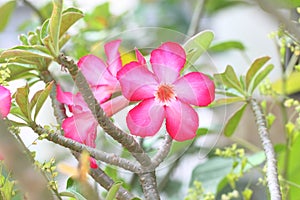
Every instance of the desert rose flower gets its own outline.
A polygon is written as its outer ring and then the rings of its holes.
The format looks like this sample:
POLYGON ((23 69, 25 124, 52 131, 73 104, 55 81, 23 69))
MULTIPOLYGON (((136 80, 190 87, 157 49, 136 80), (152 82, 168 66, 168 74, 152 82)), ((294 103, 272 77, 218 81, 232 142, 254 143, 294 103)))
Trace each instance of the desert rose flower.
MULTIPOLYGON (((8 114, 10 112, 11 104, 11 94, 9 90, 4 87, 0 85, 0 116, 1 118, 5 118, 8 114)), ((2 160, 4 159, 2 154, 0 152, 0 160, 2 160)))
POLYGON ((167 131, 174 140, 183 141, 194 138, 199 125, 198 115, 190 104, 197 106, 206 106, 214 100, 215 92, 215 87, 213 81, 203 74, 199 72, 195 72, 189 73, 180 77, 180 72, 186 61, 186 55, 184 50, 179 44, 171 42, 166 42, 156 49, 152 51, 150 60, 152 72, 145 65, 142 65, 138 62, 132 62, 126 65, 118 72, 117 76, 120 83, 123 95, 130 101, 142 101, 128 113, 126 120, 128 128, 132 134, 143 137, 155 135, 159 130, 165 118, 167 131))

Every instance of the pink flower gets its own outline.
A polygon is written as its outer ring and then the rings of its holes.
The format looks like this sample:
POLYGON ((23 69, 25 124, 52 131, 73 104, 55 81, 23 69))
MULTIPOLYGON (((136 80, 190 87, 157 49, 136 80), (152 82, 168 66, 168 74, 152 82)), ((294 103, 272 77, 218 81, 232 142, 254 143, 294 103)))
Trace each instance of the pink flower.
MULTIPOLYGON (((9 90, 4 87, 0 85, 0 118, 5 118, 8 114, 10 112, 11 104, 11 94, 9 90)), ((3 160, 4 158, 2 154, 0 152, 0 160, 3 160)))
MULTIPOLYGON (((106 64, 99 58, 93 55, 88 55, 81 58, 78 63, 79 68, 87 80, 91 88, 96 99, 97 99, 107 116, 111 116, 127 106, 129 102, 125 97, 121 95, 111 99, 112 93, 120 91, 120 84, 116 77, 117 72, 122 68, 122 63, 119 51, 118 51, 121 41, 119 40, 108 42, 104 47, 107 58, 106 64)), ((62 91, 61 87, 58 84, 57 89, 57 100, 62 103, 67 104, 72 116, 65 119, 62 124, 62 127, 65 133, 65 137, 67 137, 91 147, 96 147, 95 142, 98 124, 88 107, 80 93, 74 94, 62 91)), ((95 160, 91 158, 91 167, 96 168, 97 166, 95 160)))
POLYGON ((152 51, 150 61, 152 68, 152 72, 146 68, 146 64, 142 65, 138 62, 132 62, 126 65, 119 71, 117 76, 120 83, 123 95, 131 101, 142 101, 129 112, 126 119, 128 127, 132 134, 143 137, 152 136, 158 132, 165 118, 167 131, 174 140, 183 141, 195 138, 199 123, 198 115, 190 104, 198 106, 206 106, 214 100, 215 90, 214 83, 206 76, 199 72, 193 72, 180 77, 180 72, 186 61, 186 55, 183 48, 176 43, 168 42, 162 44, 159 48, 152 51))
POLYGON ((7 116, 10 111, 11 105, 11 94, 9 90, 4 87, 0 85, 0 117, 4 118, 5 117, 7 116))

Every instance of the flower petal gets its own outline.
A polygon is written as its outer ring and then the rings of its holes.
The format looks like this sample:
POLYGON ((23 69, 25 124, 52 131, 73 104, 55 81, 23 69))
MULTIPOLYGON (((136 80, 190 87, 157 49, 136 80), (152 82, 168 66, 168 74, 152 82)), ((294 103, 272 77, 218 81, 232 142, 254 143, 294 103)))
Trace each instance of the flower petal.
POLYGON ((69 105, 73 105, 74 104, 73 100, 73 96, 75 96, 70 92, 64 92, 59 84, 57 84, 56 89, 56 97, 59 102, 65 104, 69 105))
POLYGON ((3 118, 7 116, 10 111, 11 105, 11 94, 9 90, 4 87, 0 85, 0 118, 3 117, 3 118))
POLYGON ((131 110, 129 112, 126 119, 127 123, 127 125, 131 133, 131 134, 143 137, 150 136, 152 136, 158 132, 161 126, 165 116, 165 112, 163 106, 158 103, 152 98, 153 99, 148 99, 143 101, 131 110))
POLYGON ((145 99, 153 97, 158 84, 157 80, 153 73, 148 70, 145 66, 137 62, 132 62, 126 65, 118 72, 117 77, 120 83, 122 91, 122 94, 128 99, 132 101, 136 101, 145 99))
POLYGON ((180 71, 184 66, 186 59, 186 55, 184 50, 179 44, 171 42, 167 42, 162 44, 159 48, 152 51, 151 54, 150 62, 152 65, 153 72, 157 75, 160 81, 166 83, 172 83, 178 78, 180 71))
POLYGON ((177 98, 189 104, 192 104, 198 106, 206 106, 211 103, 214 99, 215 95, 215 87, 213 81, 203 74, 199 72, 193 72, 186 75, 179 79, 174 83, 174 87, 177 98))
POLYGON ((97 122, 94 118, 91 112, 82 112, 80 113, 74 113, 74 115, 65 119, 62 124, 62 127, 65 133, 64 136, 68 138, 70 138, 76 141, 87 145, 91 147, 95 147, 96 132, 97 126, 97 122))
POLYGON ((196 132, 198 128, 199 124, 199 120, 198 115, 193 108, 189 105, 177 100, 170 103, 170 105, 166 107, 166 127, 168 132, 173 139, 177 141, 183 141, 187 140, 192 139, 196 136, 196 132))
POLYGON ((114 98, 100 105, 108 117, 112 116, 113 115, 123 109, 129 105, 129 101, 122 95, 119 96, 114 98))
POLYGON ((115 76, 116 76, 117 72, 122 68, 122 62, 119 51, 119 47, 121 42, 121 40, 116 40, 106 43, 104 47, 106 55, 107 55, 107 62, 108 68, 112 75, 115 76))
POLYGON ((102 103, 109 99, 114 91, 112 87, 108 85, 100 85, 102 86, 97 86, 91 87, 92 90, 95 97, 99 103, 102 103))
POLYGON ((92 55, 88 55, 83 57, 78 61, 78 66, 81 70, 83 74, 87 80, 89 84, 93 86, 97 85, 108 84, 113 80, 115 79, 110 73, 107 69, 106 65, 101 59, 96 56, 92 55))

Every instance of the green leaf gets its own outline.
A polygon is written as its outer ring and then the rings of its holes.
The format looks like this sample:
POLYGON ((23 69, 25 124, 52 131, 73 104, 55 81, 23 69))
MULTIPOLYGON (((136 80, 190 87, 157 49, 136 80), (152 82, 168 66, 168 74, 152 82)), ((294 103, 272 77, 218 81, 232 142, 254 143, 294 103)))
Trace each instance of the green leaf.
POLYGON ((194 64, 197 59, 208 49, 214 37, 214 36, 213 32, 206 30, 207 31, 203 31, 197 34, 188 40, 183 46, 186 53, 187 54, 186 57, 187 62, 186 63, 185 68, 189 66, 194 64))
POLYGON ((196 131, 197 136, 201 136, 205 135, 209 133, 209 129, 205 128, 198 128, 197 133, 196 131))
POLYGON ((249 89, 250 87, 251 82, 253 82, 254 78, 259 71, 264 65, 268 60, 269 62, 270 57, 266 56, 266 57, 259 58, 254 61, 247 72, 246 77, 246 88, 249 89))
POLYGON ((109 8, 109 3, 107 2, 104 3, 95 7, 95 8, 90 15, 88 12, 84 17, 84 19, 87 25, 87 28, 91 30, 101 30, 108 26, 108 20, 110 19, 111 15, 109 8))
POLYGON ((36 46, 18 46, 11 49, 6 50, 1 53, 0 57, 3 59, 10 59, 21 58, 29 60, 33 58, 41 58, 52 59, 52 58, 49 54, 48 50, 44 47, 39 45, 34 45, 36 46))
POLYGON ((34 115, 34 120, 36 120, 36 118, 40 110, 45 102, 51 91, 52 90, 53 82, 50 83, 46 86, 44 90, 37 95, 39 95, 36 102, 35 114, 34 115))
POLYGON ((10 114, 14 115, 19 118, 25 121, 26 122, 28 122, 27 116, 26 118, 25 116, 19 107, 15 106, 12 106, 10 110, 10 114))
POLYGON ((215 157, 211 158, 206 162, 195 167, 192 173, 191 179, 190 182, 190 186, 191 188, 195 180, 201 182, 205 192, 207 193, 210 192, 214 193, 217 191, 218 185, 227 174, 231 171, 232 165, 232 161, 231 159, 215 157))
POLYGON ((17 89, 16 94, 16 101, 21 111, 26 118, 27 119, 30 121, 31 121, 31 112, 29 103, 28 99, 29 93, 29 86, 27 85, 23 86, 25 87, 19 88, 17 89))
POLYGON ((63 12, 62 17, 61 25, 60 30, 60 36, 61 38, 63 34, 76 22, 84 16, 82 11, 79 10, 75 8, 69 8, 63 12))
POLYGON ((219 106, 226 105, 238 102, 245 101, 245 98, 243 97, 233 97, 229 98, 224 98, 216 100, 209 106, 211 107, 215 107, 219 106))
POLYGON ((251 95, 256 88, 268 75, 273 69, 274 67, 275 66, 271 64, 269 65, 258 73, 258 74, 255 78, 253 84, 253 86, 251 90, 251 95))
POLYGON ((8 1, 8 2, 1 6, 0 9, 0 32, 2 32, 5 28, 14 10, 16 5, 16 1, 8 1))
POLYGON ((10 63, 6 65, 7 67, 10 71, 10 78, 9 76, 8 81, 10 81, 25 77, 29 76, 28 75, 28 72, 32 70, 34 70, 36 69, 27 65, 17 64, 12 64, 14 63, 10 64, 10 63))
POLYGON ((122 184, 122 182, 118 181, 120 182, 115 182, 112 186, 108 192, 107 196, 106 196, 105 200, 114 200, 120 187, 122 184))
POLYGON ((42 25, 42 26, 40 34, 40 39, 43 41, 48 35, 49 37, 49 19, 47 19, 42 25))
MULTIPOLYGON (((286 89, 285 87, 286 94, 284 95, 289 95, 295 93, 300 92, 300 86, 299 82, 300 78, 300 72, 298 71, 293 71, 289 76, 286 81, 286 89)), ((277 92, 281 94, 284 92, 282 90, 283 86, 283 82, 281 78, 280 80, 276 81, 272 84, 272 88, 277 92)))
POLYGON ((232 67, 233 66, 228 65, 226 68, 225 72, 219 74, 215 74, 214 77, 219 83, 224 85, 228 87, 228 88, 232 88, 239 92, 240 94, 244 94, 244 92, 237 76, 232 67))
POLYGON ((53 56, 58 56, 59 52, 59 39, 61 26, 62 18, 62 12, 63 0, 53 0, 53 8, 51 17, 49 23, 49 33, 50 37, 51 45, 53 48, 55 55, 53 56))
POLYGON ((246 107, 247 107, 247 104, 244 104, 239 110, 234 113, 228 121, 224 129, 224 135, 228 137, 229 137, 233 134, 237 127, 244 112, 246 107))
POLYGON ((216 53, 218 53, 231 50, 238 50, 243 51, 245 50, 245 46, 240 42, 236 41, 225 41, 227 42, 222 42, 214 45, 209 48, 209 52, 216 53))
POLYGON ((67 181, 67 192, 71 193, 76 200, 87 200, 80 192, 80 184, 77 183, 74 179, 70 178, 67 181))

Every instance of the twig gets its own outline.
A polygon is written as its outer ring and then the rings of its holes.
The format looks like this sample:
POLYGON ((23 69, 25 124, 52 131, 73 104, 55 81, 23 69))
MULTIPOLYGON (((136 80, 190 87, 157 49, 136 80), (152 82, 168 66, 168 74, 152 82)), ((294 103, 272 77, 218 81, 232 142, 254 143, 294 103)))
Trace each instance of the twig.
POLYGON ((151 160, 149 156, 145 153, 143 149, 139 144, 134 138, 133 136, 129 135, 114 125, 110 119, 106 116, 103 110, 95 98, 84 76, 78 68, 77 64, 75 64, 73 60, 68 58, 61 53, 57 59, 57 62, 68 69, 79 91, 82 95, 89 108, 98 122, 105 132, 109 134, 113 138, 121 144, 131 153, 142 166, 147 166, 151 165, 151 160))
POLYGON ((249 101, 250 104, 253 112, 256 119, 256 123, 258 128, 258 133, 260 137, 264 151, 266 155, 267 163, 267 179, 271 200, 281 200, 282 198, 278 177, 277 166, 277 162, 273 146, 270 140, 268 130, 266 124, 266 120, 263 114, 262 110, 260 106, 255 99, 251 98, 249 101))
POLYGON ((60 145, 77 152, 82 152, 85 148, 89 153, 89 154, 97 160, 103 161, 104 162, 108 164, 114 165, 122 168, 135 173, 140 173, 141 169, 136 163, 132 163, 132 162, 126 159, 120 157, 114 154, 110 154, 90 147, 65 137, 60 134, 54 133, 52 133, 48 130, 46 130, 42 127, 33 122, 29 126, 39 135, 47 134, 46 135, 46 139, 60 145))
POLYGON ((204 5, 206 0, 198 0, 192 17, 190 25, 188 29, 187 35, 190 36, 192 36, 196 34, 199 28, 199 25, 202 14, 203 8, 204 5))
POLYGON ((160 163, 164 162, 163 161, 167 156, 170 150, 172 143, 172 138, 168 135, 170 134, 166 134, 165 137, 165 139, 162 145, 161 146, 161 147, 153 158, 152 160, 152 164, 150 168, 154 169, 158 167, 160 163))

